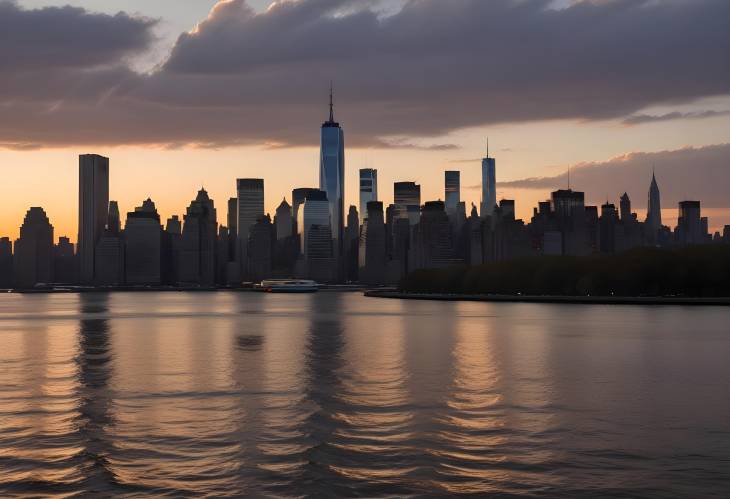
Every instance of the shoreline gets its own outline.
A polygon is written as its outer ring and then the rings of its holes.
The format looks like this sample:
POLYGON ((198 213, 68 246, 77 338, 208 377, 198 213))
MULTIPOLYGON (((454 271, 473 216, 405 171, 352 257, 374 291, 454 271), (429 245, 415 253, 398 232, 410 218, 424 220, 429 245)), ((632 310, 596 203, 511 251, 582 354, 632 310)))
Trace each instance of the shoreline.
POLYGON ((611 296, 558 296, 488 295, 463 295, 440 293, 408 293, 391 290, 369 290, 364 293, 365 297, 392 299, 436 301, 461 301, 484 302, 513 303, 575 304, 628 305, 672 305, 695 306, 730 306, 730 297, 633 297, 611 296))
MULTIPOLYGON (((83 287, 66 287, 60 286, 56 288, 22 289, 0 289, 0 295, 5 294, 73 294, 96 293, 176 293, 184 292, 203 293, 234 292, 237 293, 264 293, 264 290, 254 288, 208 287, 123 287, 105 288, 83 287)), ((363 286, 335 285, 324 285, 317 292, 363 292, 368 289, 363 286)))

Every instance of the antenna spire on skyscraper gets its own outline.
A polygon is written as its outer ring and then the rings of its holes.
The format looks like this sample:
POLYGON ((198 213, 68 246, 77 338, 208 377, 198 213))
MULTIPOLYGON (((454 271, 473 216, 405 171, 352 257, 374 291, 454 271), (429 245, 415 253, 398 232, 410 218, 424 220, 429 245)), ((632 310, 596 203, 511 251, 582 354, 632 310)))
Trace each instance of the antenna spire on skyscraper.
POLYGON ((330 98, 329 107, 330 111, 329 120, 330 122, 334 122, 333 100, 333 84, 331 80, 330 82, 330 98))

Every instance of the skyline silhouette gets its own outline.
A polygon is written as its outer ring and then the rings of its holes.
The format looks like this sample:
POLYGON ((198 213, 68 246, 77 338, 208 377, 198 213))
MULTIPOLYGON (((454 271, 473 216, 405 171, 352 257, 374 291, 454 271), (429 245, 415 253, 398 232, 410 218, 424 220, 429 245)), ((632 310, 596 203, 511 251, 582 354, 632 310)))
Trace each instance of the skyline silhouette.
MULTIPOLYGON (((264 178, 271 192, 288 192, 300 185, 316 185, 319 137, 310 124, 322 121, 329 80, 336 82, 339 121, 347 126, 345 198, 356 198, 359 168, 378 168, 383 185, 406 179, 420 183, 425 199, 439 199, 441 191, 439 171, 460 169, 463 201, 480 203, 480 169, 466 166, 484 156, 484 136, 489 135, 501 168, 498 198, 518 199, 517 214, 524 219, 539 200, 567 184, 564 174, 571 167, 574 185, 594 204, 626 190, 633 200, 644 196, 644 184, 653 163, 663 180, 667 208, 685 199, 700 199, 716 230, 729 223, 730 104, 723 47, 728 31, 716 20, 728 18, 728 4, 714 0, 687 2, 551 2, 547 9, 532 1, 515 5, 514 0, 468 1, 445 5, 430 0, 406 4, 400 0, 354 3, 345 0, 280 2, 272 7, 265 0, 193 3, 73 0, 74 9, 63 9, 64 0, 22 0, 2 3, 3 49, 0 134, 0 163, 13 187, 0 205, 0 232, 14 238, 28 205, 43 205, 60 234, 75 234, 77 219, 64 194, 76 188, 75 156, 94 151, 115 161, 112 196, 123 206, 134 206, 150 195, 163 218, 183 212, 191 192, 203 185, 214 200, 231 196, 230 178, 264 178), (622 37, 598 37, 580 28, 594 24, 622 37), (450 42, 434 49, 432 33, 439 33, 450 42), (484 26, 504 26, 485 35, 484 26), (446 72, 438 57, 451 61, 446 72), (29 41, 27 33, 45 33, 29 41), (682 47, 680 56, 667 47, 682 47)), ((271 200, 265 209, 272 214, 280 200, 271 200)), ((383 190, 382 201, 392 203, 391 192, 383 190)))

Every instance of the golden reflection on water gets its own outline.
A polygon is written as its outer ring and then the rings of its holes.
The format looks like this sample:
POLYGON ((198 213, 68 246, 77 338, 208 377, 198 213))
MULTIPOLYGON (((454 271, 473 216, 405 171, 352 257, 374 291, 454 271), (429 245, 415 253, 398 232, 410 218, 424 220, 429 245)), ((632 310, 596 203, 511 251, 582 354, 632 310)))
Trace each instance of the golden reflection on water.
MULTIPOLYGON (((726 454, 722 438, 728 399, 717 395, 726 376, 726 319, 721 312, 705 311, 683 326, 692 332, 692 339, 679 327, 668 340, 645 328, 641 309, 632 309, 620 322, 622 337, 584 333, 585 324, 611 323, 602 307, 587 308, 585 320, 565 321, 562 307, 377 300, 339 293, 289 297, 243 293, 132 293, 108 294, 12 296, 0 304, 0 496, 274 496, 317 496, 324 490, 333 496, 488 495, 560 495, 571 483, 612 485, 629 482, 655 460, 635 458, 627 466, 620 445, 646 453, 647 421, 656 421, 657 401, 680 412, 671 416, 689 428, 696 417, 704 418, 684 439, 693 446, 706 435, 695 428, 711 428, 702 466, 709 469, 726 454), (656 372, 670 378, 688 355, 694 355, 694 368, 683 371, 672 386, 685 390, 680 401, 667 389, 657 389, 656 372), (635 432, 616 445, 595 429, 635 432), (695 414, 683 404, 693 398, 714 410, 695 414), (702 344, 693 328, 705 318, 710 340, 702 344), (607 378, 613 381, 608 397, 593 390, 607 378), (629 384, 622 368, 633 361, 629 384), (648 375, 643 368, 647 358, 654 363, 648 375), (648 392, 652 404, 640 404, 648 392), (622 404, 613 402, 629 391, 622 404)), ((652 310, 650 317, 668 327, 685 316, 671 309, 652 310)), ((664 452, 666 439, 681 433, 674 424, 655 445, 654 456, 664 452)), ((624 495, 642 495, 637 485, 624 495)), ((667 482, 661 468, 654 475, 667 482)))
POLYGON ((346 454, 353 465, 333 465, 331 469, 345 478, 383 484, 402 482, 415 468, 405 465, 399 457, 412 452, 411 442, 413 437, 411 426, 413 415, 407 383, 408 376, 405 370, 404 350, 405 346, 403 332, 397 328, 389 327, 386 322, 375 328, 371 316, 363 310, 355 308, 343 311, 346 318, 345 331, 345 345, 342 353, 345 363, 340 389, 337 396, 340 409, 332 415, 339 425, 333 435, 332 444, 337 451, 346 454))

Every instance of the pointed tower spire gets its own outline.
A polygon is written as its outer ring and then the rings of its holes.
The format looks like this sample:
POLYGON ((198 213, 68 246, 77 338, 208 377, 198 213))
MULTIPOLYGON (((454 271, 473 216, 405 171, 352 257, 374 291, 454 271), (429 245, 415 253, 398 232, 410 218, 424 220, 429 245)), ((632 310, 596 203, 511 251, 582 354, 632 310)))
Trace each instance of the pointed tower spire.
POLYGON ((334 122, 333 100, 333 84, 331 80, 330 85, 330 97, 329 108, 330 112, 329 117, 329 122, 334 122))
POLYGON ((487 158, 489 158, 489 139, 488 135, 486 140, 487 144, 487 158))

